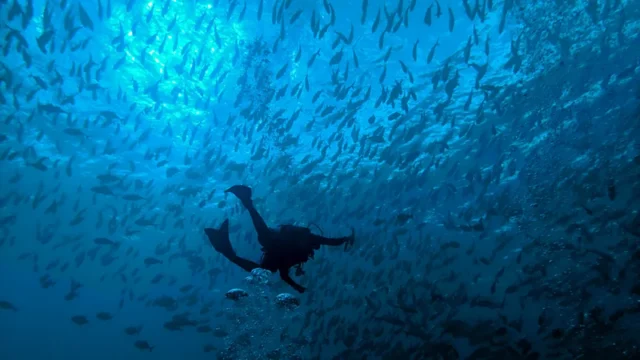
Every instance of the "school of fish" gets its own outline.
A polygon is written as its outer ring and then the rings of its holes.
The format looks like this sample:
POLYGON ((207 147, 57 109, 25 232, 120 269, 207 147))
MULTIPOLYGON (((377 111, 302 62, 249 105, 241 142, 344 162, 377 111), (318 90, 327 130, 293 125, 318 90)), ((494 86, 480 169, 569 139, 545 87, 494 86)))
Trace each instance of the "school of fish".
POLYGON ((640 0, 95 0, 0 0, 0 321, 0 357, 4 359, 128 358, 247 359, 640 359, 640 147, 640 0), (279 278, 259 269, 247 274, 215 253, 202 231, 229 218, 231 243, 241 255, 256 259, 261 251, 248 215, 237 199, 223 192, 236 183, 253 187, 255 203, 269 225, 296 224, 331 237, 357 230, 352 249, 321 249, 295 278, 307 291, 295 295, 279 278))

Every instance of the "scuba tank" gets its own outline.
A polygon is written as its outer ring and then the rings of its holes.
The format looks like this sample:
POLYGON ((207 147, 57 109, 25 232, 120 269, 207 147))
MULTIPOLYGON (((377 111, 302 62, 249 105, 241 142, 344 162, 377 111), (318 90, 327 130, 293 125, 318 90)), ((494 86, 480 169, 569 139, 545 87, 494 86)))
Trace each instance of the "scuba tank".
POLYGON ((280 232, 288 234, 305 235, 310 234, 311 232, 310 228, 286 224, 288 225, 281 225, 280 228, 280 232))

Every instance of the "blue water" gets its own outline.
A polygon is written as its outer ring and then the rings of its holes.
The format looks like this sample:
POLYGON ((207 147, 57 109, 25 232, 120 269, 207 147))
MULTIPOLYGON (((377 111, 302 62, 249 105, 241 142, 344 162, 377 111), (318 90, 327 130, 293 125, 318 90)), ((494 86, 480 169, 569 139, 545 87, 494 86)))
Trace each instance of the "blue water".
POLYGON ((336 0, 86 1, 0 0, 0 294, 0 359, 222 358, 227 359, 513 359, 632 358, 638 355, 639 285, 640 109, 640 2, 628 0, 542 1, 505 0, 454 1, 408 0, 336 0), (241 256, 257 261, 262 254, 246 210, 224 190, 236 183, 252 186, 257 207, 270 225, 292 223, 329 236, 346 236, 353 227, 357 237, 354 249, 323 248, 304 266, 305 276, 293 278, 308 289, 299 295, 275 275, 262 285, 214 251, 202 231, 230 219, 232 245, 241 256), (274 299, 289 292, 302 302, 295 308, 281 308, 274 299), (224 297, 231 288, 244 289, 250 296, 237 302, 224 297), (169 330, 173 316, 182 314, 191 321, 178 330, 169 330), (177 301, 172 309, 153 304, 165 296, 177 301), (67 297, 73 283, 81 284, 72 300, 67 297), (127 334, 125 328, 139 326, 140 334, 127 334), (98 318, 100 311, 110 313, 109 321, 98 318), (118 245, 98 244, 99 237, 118 245), (86 325, 71 321, 83 315, 86 325), (522 340, 533 346, 523 351, 522 340))

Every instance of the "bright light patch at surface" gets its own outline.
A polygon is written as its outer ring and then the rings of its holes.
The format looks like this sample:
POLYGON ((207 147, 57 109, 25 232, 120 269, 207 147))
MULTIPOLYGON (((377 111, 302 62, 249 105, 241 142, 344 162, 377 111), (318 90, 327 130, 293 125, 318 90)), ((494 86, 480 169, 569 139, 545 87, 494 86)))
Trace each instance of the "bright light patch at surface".
MULTIPOLYGON (((596 54, 590 43, 585 53, 577 46, 570 49, 575 54, 566 70, 559 68, 533 84, 523 81, 522 88, 538 91, 527 92, 527 97, 512 87, 519 74, 503 67, 512 52, 507 48, 512 45, 524 59, 533 59, 530 54, 544 38, 548 26, 537 26, 538 31, 503 32, 499 37, 496 29, 490 37, 507 43, 503 50, 492 40, 491 55, 481 45, 488 33, 479 26, 479 40, 471 47, 472 31, 460 7, 450 10, 458 1, 442 2, 444 15, 430 30, 421 21, 428 6, 440 7, 439 2, 415 1, 419 9, 414 14, 406 10, 411 0, 368 1, 370 8, 365 24, 358 24, 360 0, 266 0, 263 19, 257 24, 254 12, 260 0, 247 0, 247 15, 239 20, 244 0, 213 0, 198 4, 196 0, 161 1, 156 9, 154 2, 113 1, 113 15, 105 9, 111 1, 89 2, 87 4, 101 3, 102 15, 86 6, 89 16, 96 26, 79 30, 76 40, 86 36, 88 46, 72 53, 58 51, 41 52, 33 46, 10 55, 0 66, 0 108, 11 110, 7 123, 1 124, 0 157, 17 156, 12 162, 1 159, 3 167, 15 167, 26 174, 24 184, 19 178, 11 186, 14 190, 0 194, 0 203, 13 202, 14 197, 22 203, 17 217, 23 223, 19 231, 32 225, 35 210, 46 234, 47 223, 55 225, 54 247, 67 234, 81 233, 82 243, 76 250, 75 259, 105 246, 93 247, 92 237, 107 235, 107 222, 121 220, 118 228, 108 233, 110 238, 128 241, 130 228, 141 232, 131 244, 99 251, 124 263, 122 268, 112 275, 123 275, 139 265, 144 276, 134 278, 126 285, 130 291, 144 292, 152 275, 151 271, 178 277, 177 284, 168 289, 165 285, 152 291, 171 291, 181 300, 192 295, 177 291, 178 285, 194 283, 193 299, 215 296, 205 283, 200 289, 199 276, 207 273, 198 263, 217 267, 213 251, 202 251, 202 225, 232 215, 232 223, 241 220, 233 202, 211 206, 214 199, 222 199, 224 185, 238 181, 256 184, 257 194, 266 195, 261 206, 268 215, 277 214, 279 219, 316 220, 317 215, 323 223, 341 225, 345 231, 348 221, 369 233, 361 244, 384 258, 388 249, 398 248, 401 271, 392 280, 389 272, 389 287, 374 296, 384 305, 386 293, 393 302, 412 299, 396 294, 396 288, 419 288, 411 279, 412 270, 429 268, 424 284, 433 284, 449 274, 462 277, 460 283, 471 296, 485 297, 487 285, 478 292, 465 285, 473 282, 464 276, 471 264, 465 260, 457 269, 458 261, 439 270, 420 259, 413 262, 414 251, 432 251, 421 245, 433 234, 436 247, 441 244, 439 239, 453 237, 479 245, 478 252, 490 253, 483 248, 493 242, 496 230, 507 237, 494 239, 506 246, 514 246, 502 241, 519 239, 537 233, 546 238, 556 230, 564 238, 564 228, 553 225, 548 233, 542 226, 547 216, 555 216, 561 210, 573 217, 591 188, 605 190, 602 185, 577 188, 591 163, 595 171, 610 171, 596 167, 605 161, 608 153, 620 153, 617 144, 631 143, 632 136, 606 141, 616 146, 595 152, 593 134, 617 128, 608 126, 602 108, 614 112, 621 110, 612 98, 596 103, 606 89, 628 96, 637 89, 619 88, 612 76, 608 89, 601 88, 599 71, 581 69, 581 64, 608 64, 610 58, 629 66, 635 79, 636 57, 624 50, 637 43, 637 36, 608 54, 596 54), (43 66, 24 67, 22 61, 13 65, 14 54, 21 58, 34 52, 37 61, 49 56, 53 66, 60 69, 66 89, 47 84, 40 90, 28 76, 20 79, 10 88, 6 73, 39 75, 48 83, 58 78, 41 73, 43 66), (68 120, 60 119, 54 127, 51 122, 24 119, 29 113, 39 116, 41 103, 51 98, 52 105, 61 106, 71 114, 68 120), (146 268, 135 254, 131 259, 121 252, 130 245, 143 256, 160 255, 160 247, 172 245, 166 266, 146 268), (555 176, 554 168, 568 163, 559 161, 556 155, 566 146, 575 175, 563 171, 546 186, 538 186, 541 178, 555 176), (91 194, 86 187, 103 184, 97 174, 122 177, 116 184, 107 185, 113 195, 91 194), (336 23, 327 25, 325 38, 312 37, 308 21, 314 8, 319 26, 324 27, 336 15, 336 23), (568 194, 581 189, 575 204, 569 195, 560 197, 566 208, 557 210, 550 194, 565 188, 568 194), (400 25, 399 19, 411 19, 411 28, 384 31, 384 45, 377 45, 386 22, 400 25), (374 109, 373 104, 381 92, 393 93, 394 83, 401 83, 395 101, 382 99, 374 109), (74 212, 79 219, 86 209, 86 229, 66 226, 74 212), (270 10, 282 13, 284 36, 280 38, 280 27, 270 21, 270 10), (370 30, 375 13, 384 12, 380 30, 370 30), (353 23, 355 33, 352 44, 340 44, 338 35, 347 37, 353 23), (456 12, 456 30, 447 28, 447 11, 456 12), (48 152, 45 145, 51 139, 60 139, 58 152, 48 152), (441 42, 430 65, 425 58, 437 39, 441 42), (474 80, 483 64, 490 64, 487 79, 474 80), (138 227, 136 219, 141 215, 146 224, 151 217, 158 217, 153 226, 138 227), (452 216, 456 219, 447 225, 447 233, 439 234, 443 220, 452 216), (70 94, 72 100, 78 90, 78 104, 59 103, 70 94), (56 216, 48 216, 47 206, 62 206, 56 216), (412 216, 406 226, 399 223, 398 213, 412 216), (21 95, 32 88, 39 93, 27 101, 21 95), (123 202, 132 191, 145 199, 123 202), (78 198, 63 204, 58 192, 78 198), (586 145, 575 148, 568 139, 582 139, 586 145), (580 132, 570 133, 576 125, 591 125, 580 132), (469 36, 468 60, 461 51, 469 36), (46 194, 46 203, 36 209, 35 202, 46 194), (167 174, 168 167, 180 168, 173 178, 167 174), (185 220, 187 228, 171 225, 176 220, 185 220), (291 16, 301 8, 300 19, 294 24, 291 16), (311 56, 319 51, 315 65, 307 65, 311 56), (563 115, 557 108, 563 105, 573 114, 563 115), (331 57, 344 51, 343 60, 331 61, 331 57), (120 29, 132 29, 122 42, 120 29), (178 247, 174 239, 185 237, 185 244, 178 247), (294 60, 300 44, 303 45, 300 60, 294 60), (556 117, 565 126, 544 121, 556 117), (79 75, 70 75, 65 67, 72 66, 79 75), (194 272, 186 272, 185 264, 197 266, 194 272), (93 225, 104 214, 105 225, 93 225), (566 188, 566 179, 580 181, 566 188), (360 59, 359 67, 352 58, 356 51, 360 59), (439 119, 433 109, 442 105, 439 119), (86 190, 76 192, 76 181, 86 190), (531 126, 532 112, 539 121, 531 126), (150 182, 141 189, 135 182, 150 182), (505 154, 504 169, 498 155, 505 154), (169 227, 156 226, 167 219, 169 227), (264 45, 253 40, 264 36, 264 45), (60 134, 61 126, 72 134, 60 134), (41 183, 39 191, 29 184, 41 183), (246 36, 242 30, 245 24, 250 33, 246 36), (362 100, 370 88, 371 98, 362 100), (390 58, 380 61, 387 50, 390 58), (132 286, 138 278, 143 286, 132 286), (322 96, 310 103, 315 93, 322 96), (43 171, 36 161, 48 166, 43 171), (567 75, 565 84, 558 75, 567 75), (184 258, 172 263, 175 255, 184 258), (535 158, 526 154, 536 150, 535 158), (170 209, 180 208, 181 215, 170 209), (474 224, 482 226, 479 233, 474 224), (39 136, 36 144, 31 138, 39 136), (479 219, 487 219, 486 226, 479 219)), ((161 345, 175 343, 146 329, 142 336, 169 360, 180 357, 161 345)), ((360 252, 354 251, 331 260, 338 274, 355 269, 360 252), (348 264, 340 259, 349 256, 348 264)), ((129 301, 143 305, 146 301, 131 294, 125 309, 122 327, 138 322, 148 324, 130 311, 129 301)), ((106 266, 86 264, 74 274, 91 276, 111 271, 106 266)), ((347 319, 352 307, 340 311, 339 331, 360 325, 359 319, 347 319)), ((492 254, 494 266, 479 270, 482 280, 493 276, 502 266, 498 251, 492 254)), ((595 21, 586 19, 609 32, 615 27, 619 14, 595 21)), ((574 272, 566 281, 552 281, 538 289, 559 291, 574 279, 574 272)), ((48 7, 61 15, 70 14, 78 26, 77 1, 70 2, 69 10, 48 7)), ((580 232, 598 231, 588 223, 601 216, 578 217, 576 224, 585 226, 580 232)), ((572 20, 557 28, 568 43, 579 44, 571 31, 560 30, 572 25, 572 20)), ((13 209, 0 214, 0 231, 11 225, 13 209)), ((327 281, 324 289, 312 284, 318 295, 345 286, 327 281)), ((98 298, 90 295, 91 287, 101 286, 88 280, 79 301, 98 298)), ((355 306, 365 294, 340 294, 340 298, 355 306)), ((19 30, 26 11, 16 15, 9 38, 19 30)), ((43 267, 48 261, 45 256, 59 256, 46 246, 38 254, 43 267)), ((503 2, 498 2, 486 24, 499 20, 503 2)), ((440 282, 444 293, 457 289, 454 280, 440 282)), ((557 299, 557 292, 532 307, 536 310, 557 299)), ((49 271, 55 280, 69 280, 55 266, 49 271)), ((549 247, 540 247, 540 265, 548 262, 549 247)), ((102 309, 110 310, 119 299, 116 291, 102 309)), ((404 307, 387 306, 392 315, 395 307, 401 319, 407 316, 404 307)), ((525 263, 534 260, 536 249, 527 247, 525 263)), ((350 290, 379 288, 380 283, 363 284, 350 290)), ((90 324, 90 333, 103 336, 98 324, 90 324)), ((522 9, 513 9, 508 14, 508 25, 522 9)), ((532 285, 523 284, 519 276, 509 279, 518 287, 532 285)), ((15 52, 16 40, 8 41, 7 51, 15 52)), ((38 308, 39 303, 24 307, 24 314, 38 308)), ((567 15, 585 13, 581 3, 577 12, 557 13, 567 15)), ((225 358, 258 359, 258 356, 234 356, 225 358)), ((421 289, 414 301, 432 290, 421 289)), ((552 11, 528 18, 543 19, 552 11)), ((426 304, 416 301, 413 313, 426 304)), ((71 339, 78 344, 99 342, 71 339)), ((15 232, 18 239, 34 237, 15 232)), ((39 4, 34 19, 42 18, 39 4)), ((32 251, 32 241, 25 244, 25 250, 32 251)), ((460 250, 440 248, 455 255, 460 250)), ((362 269, 367 273, 372 268, 368 262, 362 269)), ((56 45, 62 36, 56 27, 56 45)), ((0 309, 0 316, 15 316, 0 309)), ((30 3, 30 0, 13 1, 14 4, 30 3)), ((518 298, 507 300, 509 308, 518 298)), ((517 271, 511 260, 506 266, 517 271)), ((596 234, 604 240, 611 234, 596 234)), ((492 300, 505 302, 498 294, 492 300)), ((384 356, 389 358, 409 358, 409 356, 384 356)), ((493 339, 493 329, 489 326, 489 338, 493 339)), ((497 284, 499 293, 506 283, 497 284)), ((535 318, 522 321, 535 324, 535 318)), ((301 331, 299 339, 308 342, 301 331)), ((26 32, 30 45, 34 39, 26 32)), ((0 247, 7 236, 0 237, 0 247)), ((408 331, 397 333, 404 338, 408 331)), ((282 358, 305 358, 282 355, 282 358)), ((567 2, 537 2, 538 3, 567 3, 567 2)))
MULTIPOLYGON (((253 35, 247 35, 244 30, 245 23, 237 23, 237 16, 231 16, 229 20, 216 18, 212 10, 221 9, 209 3, 174 1, 165 16, 161 15, 163 4, 155 8, 155 1, 145 2, 138 10, 134 4, 131 13, 114 11, 115 15, 106 22, 110 25, 112 39, 120 35, 120 27, 132 29, 126 33, 127 39, 125 52, 129 61, 122 65, 114 75, 125 82, 135 80, 137 84, 137 90, 130 88, 123 89, 129 99, 142 103, 150 103, 161 100, 173 111, 166 116, 176 131, 181 131, 183 127, 189 127, 195 119, 176 116, 180 113, 205 116, 213 109, 204 112, 198 107, 221 103, 210 97, 231 94, 224 90, 229 86, 235 87, 236 71, 238 63, 232 64, 236 48, 232 47, 224 50, 216 46, 216 42, 227 43, 234 43, 250 42, 253 35), (210 76, 218 64, 217 73, 225 77, 225 81, 216 81, 210 76), (204 17, 197 31, 195 22, 204 17), (181 86, 181 93, 171 91, 177 86, 181 86), (215 26, 206 26, 215 20, 215 26), (157 87, 158 91, 146 91, 157 87), (168 26, 177 18, 175 25, 168 26), (141 62, 148 55, 152 57, 141 62)), ((156 119, 150 118, 151 126, 165 127, 166 122, 155 124, 156 119)), ((118 54, 117 46, 113 45, 112 52, 118 54)))

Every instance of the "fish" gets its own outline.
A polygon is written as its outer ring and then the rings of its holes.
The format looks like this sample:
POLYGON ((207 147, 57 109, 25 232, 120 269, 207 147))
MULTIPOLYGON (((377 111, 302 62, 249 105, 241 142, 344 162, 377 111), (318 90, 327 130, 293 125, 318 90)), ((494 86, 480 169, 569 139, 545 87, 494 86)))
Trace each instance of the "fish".
POLYGON ((428 54, 427 60, 427 64, 430 64, 434 57, 436 48, 439 44, 439 39, 437 39, 435 43, 431 48, 428 54))
POLYGON ((96 314, 96 318, 97 318, 104 321, 111 320, 113 317, 110 313, 106 312, 99 312, 96 314))
POLYGON ((141 332, 143 327, 141 326, 143 325, 137 325, 135 326, 131 326, 127 327, 124 329, 124 333, 128 335, 139 335, 141 332))
POLYGON ((163 262, 162 260, 152 257, 146 257, 144 260, 145 265, 149 266, 158 264, 162 264, 163 262))
POLYGON ((88 319, 83 315, 76 315, 71 318, 71 319, 75 324, 81 326, 85 325, 89 323, 88 319))
POLYGON ((134 346, 138 349, 142 351, 149 350, 147 351, 152 352, 155 347, 156 346, 152 346, 145 340, 137 340, 134 344, 134 346))
POLYGON ((450 6, 448 9, 449 15, 449 23, 448 27, 450 32, 453 32, 455 25, 455 19, 453 11, 450 6))
POLYGON ((108 245, 113 246, 118 244, 118 243, 114 241, 107 238, 101 237, 94 239, 94 243, 98 245, 108 245))
MULTIPOLYGON (((465 0, 457 4, 412 0, 337 2, 280 0, 272 1, 148 2, 99 0, 89 7, 87 2, 6 0, 0 64, 0 161, 6 176, 0 178, 0 241, 4 268, 36 286, 27 294, 5 281, 0 310, 5 317, 17 317, 32 307, 22 296, 47 299, 51 309, 48 320, 88 330, 86 337, 126 335, 135 349, 152 352, 161 334, 168 343, 185 334, 200 334, 181 344, 183 353, 210 353, 223 358, 242 358, 260 348, 265 357, 375 358, 518 359, 634 356, 638 346, 633 325, 638 322, 640 217, 638 213, 640 149, 637 145, 639 98, 636 17, 633 1, 521 1, 465 0), (220 190, 234 183, 254 183, 255 207, 265 210, 267 224, 277 219, 320 235, 334 236, 358 226, 358 237, 346 251, 315 251, 313 265, 294 267, 305 293, 280 295, 279 284, 262 271, 246 274, 208 249, 207 235, 193 230, 229 219, 229 233, 240 254, 255 252, 255 236, 241 202, 220 190), (254 302, 261 307, 260 321, 244 321, 235 314, 254 302), (279 344, 275 350, 272 336, 263 336, 267 323, 278 324, 279 344), (108 294, 103 304, 93 301, 97 294, 108 294)), ((30 335, 17 328, 13 337, 19 340, 30 335)), ((70 333, 61 331, 55 341, 65 342, 70 333)), ((24 330, 37 325, 22 318, 24 330)), ((69 356, 59 348, 52 357, 69 356)))
POLYGON ((0 300, 0 309, 5 310, 16 312, 18 311, 18 308, 11 303, 7 301, 3 300, 0 300))

